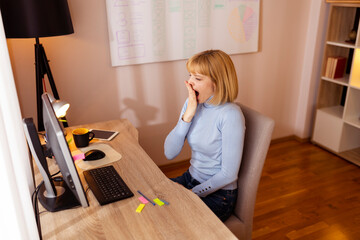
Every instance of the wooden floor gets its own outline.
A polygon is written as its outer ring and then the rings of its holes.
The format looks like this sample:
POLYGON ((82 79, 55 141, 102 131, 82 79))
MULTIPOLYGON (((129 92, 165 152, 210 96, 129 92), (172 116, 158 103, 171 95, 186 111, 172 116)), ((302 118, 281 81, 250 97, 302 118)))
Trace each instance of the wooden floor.
MULTIPOLYGON (((337 240, 341 239, 356 240, 360 239, 360 168, 310 143, 302 143, 292 140, 271 145, 264 167, 262 176, 259 186, 254 216, 253 240, 274 239, 278 240, 285 239, 316 239, 337 240)), ((178 176, 188 168, 189 163, 180 163, 173 167, 162 167, 163 172, 169 177, 178 176)))

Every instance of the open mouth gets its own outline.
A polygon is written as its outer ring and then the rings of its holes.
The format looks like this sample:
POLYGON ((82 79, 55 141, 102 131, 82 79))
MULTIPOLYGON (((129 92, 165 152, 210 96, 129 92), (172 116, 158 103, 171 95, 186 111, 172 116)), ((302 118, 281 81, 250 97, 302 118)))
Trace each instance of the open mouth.
POLYGON ((199 96, 199 92, 195 90, 195 94, 197 98, 199 96))

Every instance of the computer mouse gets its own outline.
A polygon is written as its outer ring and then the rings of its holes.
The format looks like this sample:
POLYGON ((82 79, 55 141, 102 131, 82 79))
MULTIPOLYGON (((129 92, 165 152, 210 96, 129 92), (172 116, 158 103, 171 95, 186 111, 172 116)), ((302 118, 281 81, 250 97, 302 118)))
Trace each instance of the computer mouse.
POLYGON ((84 161, 92 161, 101 159, 105 157, 106 155, 103 151, 95 149, 91 149, 93 150, 90 150, 85 153, 85 157, 84 161))

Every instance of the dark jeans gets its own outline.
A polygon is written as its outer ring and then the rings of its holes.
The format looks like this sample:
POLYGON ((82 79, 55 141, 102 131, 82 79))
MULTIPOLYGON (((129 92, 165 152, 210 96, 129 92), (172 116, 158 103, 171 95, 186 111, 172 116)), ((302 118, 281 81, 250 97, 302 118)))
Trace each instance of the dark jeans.
MULTIPOLYGON (((237 189, 233 190, 225 190, 221 189, 210 194, 205 197, 201 197, 202 200, 223 222, 228 219, 231 215, 234 209, 237 198, 237 189)), ((187 189, 191 189, 201 183, 193 178, 189 172, 190 171, 186 171, 183 175, 175 178, 171 178, 171 180, 178 183, 182 185, 187 189)))

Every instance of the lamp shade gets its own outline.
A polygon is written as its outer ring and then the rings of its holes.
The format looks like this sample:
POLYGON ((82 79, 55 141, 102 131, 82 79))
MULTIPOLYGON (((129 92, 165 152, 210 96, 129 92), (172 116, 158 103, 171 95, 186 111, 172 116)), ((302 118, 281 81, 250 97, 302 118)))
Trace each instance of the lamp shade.
POLYGON ((66 113, 70 106, 70 104, 64 101, 60 100, 56 100, 52 95, 48 93, 48 96, 54 110, 55 114, 57 118, 61 118, 66 116, 66 113))
POLYGON ((70 106, 70 104, 65 102, 59 101, 61 100, 57 100, 53 103, 52 103, 55 114, 57 118, 61 118, 66 116, 66 113, 70 106))
POLYGON ((34 38, 56 36, 70 34, 74 32, 67 0, 0 0, 0 6, 5 32, 7 38, 34 38))

